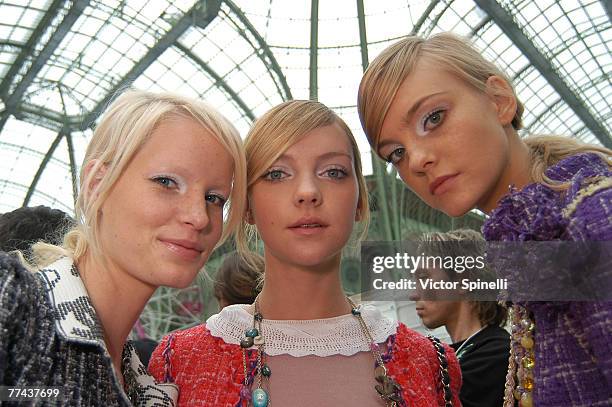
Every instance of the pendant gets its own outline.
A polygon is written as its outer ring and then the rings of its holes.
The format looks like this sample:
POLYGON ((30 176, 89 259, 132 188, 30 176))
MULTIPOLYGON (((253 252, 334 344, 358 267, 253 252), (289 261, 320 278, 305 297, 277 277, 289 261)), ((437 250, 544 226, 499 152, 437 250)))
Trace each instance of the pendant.
POLYGON ((266 407, 268 404, 268 395, 266 391, 260 388, 256 388, 252 393, 252 398, 253 406, 256 407, 266 407))
POLYGON ((381 376, 377 376, 376 379, 380 384, 378 384, 374 387, 382 399, 386 402, 399 402, 401 399, 401 389, 399 385, 394 379, 388 376, 385 375, 381 376))
POLYGON ((255 336, 253 339, 254 344, 258 346, 263 345, 265 342, 263 336, 257 335, 259 336, 255 336))

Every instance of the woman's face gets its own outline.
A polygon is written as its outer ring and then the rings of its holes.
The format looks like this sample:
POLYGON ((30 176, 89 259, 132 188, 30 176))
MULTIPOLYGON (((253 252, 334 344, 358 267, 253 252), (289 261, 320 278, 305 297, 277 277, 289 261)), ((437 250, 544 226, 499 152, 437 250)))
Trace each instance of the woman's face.
POLYGON ((187 287, 205 263, 221 236, 223 220, 223 206, 230 193, 233 174, 233 160, 227 151, 208 131, 191 119, 175 116, 162 122, 132 159, 118 179, 101 207, 100 226, 101 249, 114 269, 122 271, 129 278, 154 288, 160 286, 187 287))
POLYGON ((431 207, 438 209, 451 216, 460 216, 474 208, 489 208, 497 202, 502 186, 507 191, 508 185, 500 186, 500 180, 509 163, 509 142, 504 127, 510 124, 505 122, 507 114, 505 109, 508 98, 497 98, 475 89, 460 79, 426 60, 421 60, 401 85, 384 120, 377 149, 379 154, 396 167, 403 182, 431 207))
POLYGON ((352 231, 357 212, 359 193, 357 178, 355 174, 353 152, 347 134, 335 124, 312 130, 286 151, 251 188, 249 204, 253 222, 257 227, 265 246, 266 258, 271 256, 283 263, 303 267, 311 267, 337 260, 352 231))

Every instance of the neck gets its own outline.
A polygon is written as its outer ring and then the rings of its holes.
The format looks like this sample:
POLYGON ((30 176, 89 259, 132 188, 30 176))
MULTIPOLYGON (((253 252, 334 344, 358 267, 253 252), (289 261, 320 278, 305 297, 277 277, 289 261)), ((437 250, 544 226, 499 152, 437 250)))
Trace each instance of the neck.
POLYGON ((482 325, 478 317, 474 312, 473 305, 467 301, 461 301, 459 307, 456 318, 446 323, 445 327, 450 336, 453 343, 465 340, 482 328, 482 325))
POLYGON ((512 186, 519 190, 531 182, 531 177, 530 172, 531 168, 530 153, 528 146, 522 141, 514 129, 510 127, 506 131, 508 143, 508 160, 499 180, 490 192, 481 201, 478 205, 478 209, 486 213, 490 213, 497 205, 498 201, 509 192, 509 187, 512 186))
POLYGON ((103 329, 105 343, 115 369, 118 373, 118 377, 122 378, 121 369, 121 356, 125 343, 130 332, 147 302, 153 293, 155 288, 144 284, 128 275, 127 273, 111 263, 103 264, 88 251, 78 262, 77 266, 81 277, 103 329))
POLYGON ((260 310, 265 319, 290 320, 301 320, 329 318, 350 313, 351 308, 342 289, 340 278, 340 255, 325 263, 310 267, 305 267, 289 264, 266 254, 266 265, 264 285, 258 300, 260 310))

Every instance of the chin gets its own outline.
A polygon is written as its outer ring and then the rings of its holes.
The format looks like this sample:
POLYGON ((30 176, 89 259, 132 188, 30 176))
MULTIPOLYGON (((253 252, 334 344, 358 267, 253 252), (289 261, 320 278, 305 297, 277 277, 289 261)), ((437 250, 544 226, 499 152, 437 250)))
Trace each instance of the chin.
POLYGON ((334 260, 339 254, 339 251, 331 252, 330 253, 329 248, 325 248, 325 250, 300 250, 295 253, 291 253, 288 257, 291 261, 291 263, 304 267, 315 267, 334 260))
POLYGON ((162 277, 160 280, 160 286, 164 286, 172 288, 181 289, 187 288, 192 284, 196 277, 199 269, 194 271, 193 269, 184 267, 177 267, 168 267, 160 270, 162 277))
POLYGON ((437 209, 441 211, 447 215, 451 217, 460 217, 464 215, 477 206, 471 203, 459 202, 455 200, 454 202, 450 202, 445 205, 445 204, 434 206, 436 210, 437 209))

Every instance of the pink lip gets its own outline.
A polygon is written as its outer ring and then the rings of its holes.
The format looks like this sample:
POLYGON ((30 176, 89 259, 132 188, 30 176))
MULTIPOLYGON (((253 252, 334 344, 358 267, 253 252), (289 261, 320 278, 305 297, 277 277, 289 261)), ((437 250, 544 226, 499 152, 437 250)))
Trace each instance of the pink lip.
POLYGON ((319 218, 315 217, 302 217, 297 221, 291 224, 288 228, 292 231, 298 234, 308 236, 320 233, 329 226, 319 218))
POLYGON ((197 258, 201 255, 204 250, 204 246, 197 242, 189 240, 179 239, 159 239, 171 252, 180 257, 188 260, 192 260, 197 258))
POLYGON ((446 186, 449 184, 446 182, 454 178, 459 174, 457 173, 455 174, 442 176, 435 179, 429 186, 429 190, 432 195, 435 195, 443 192, 446 190, 446 186))

